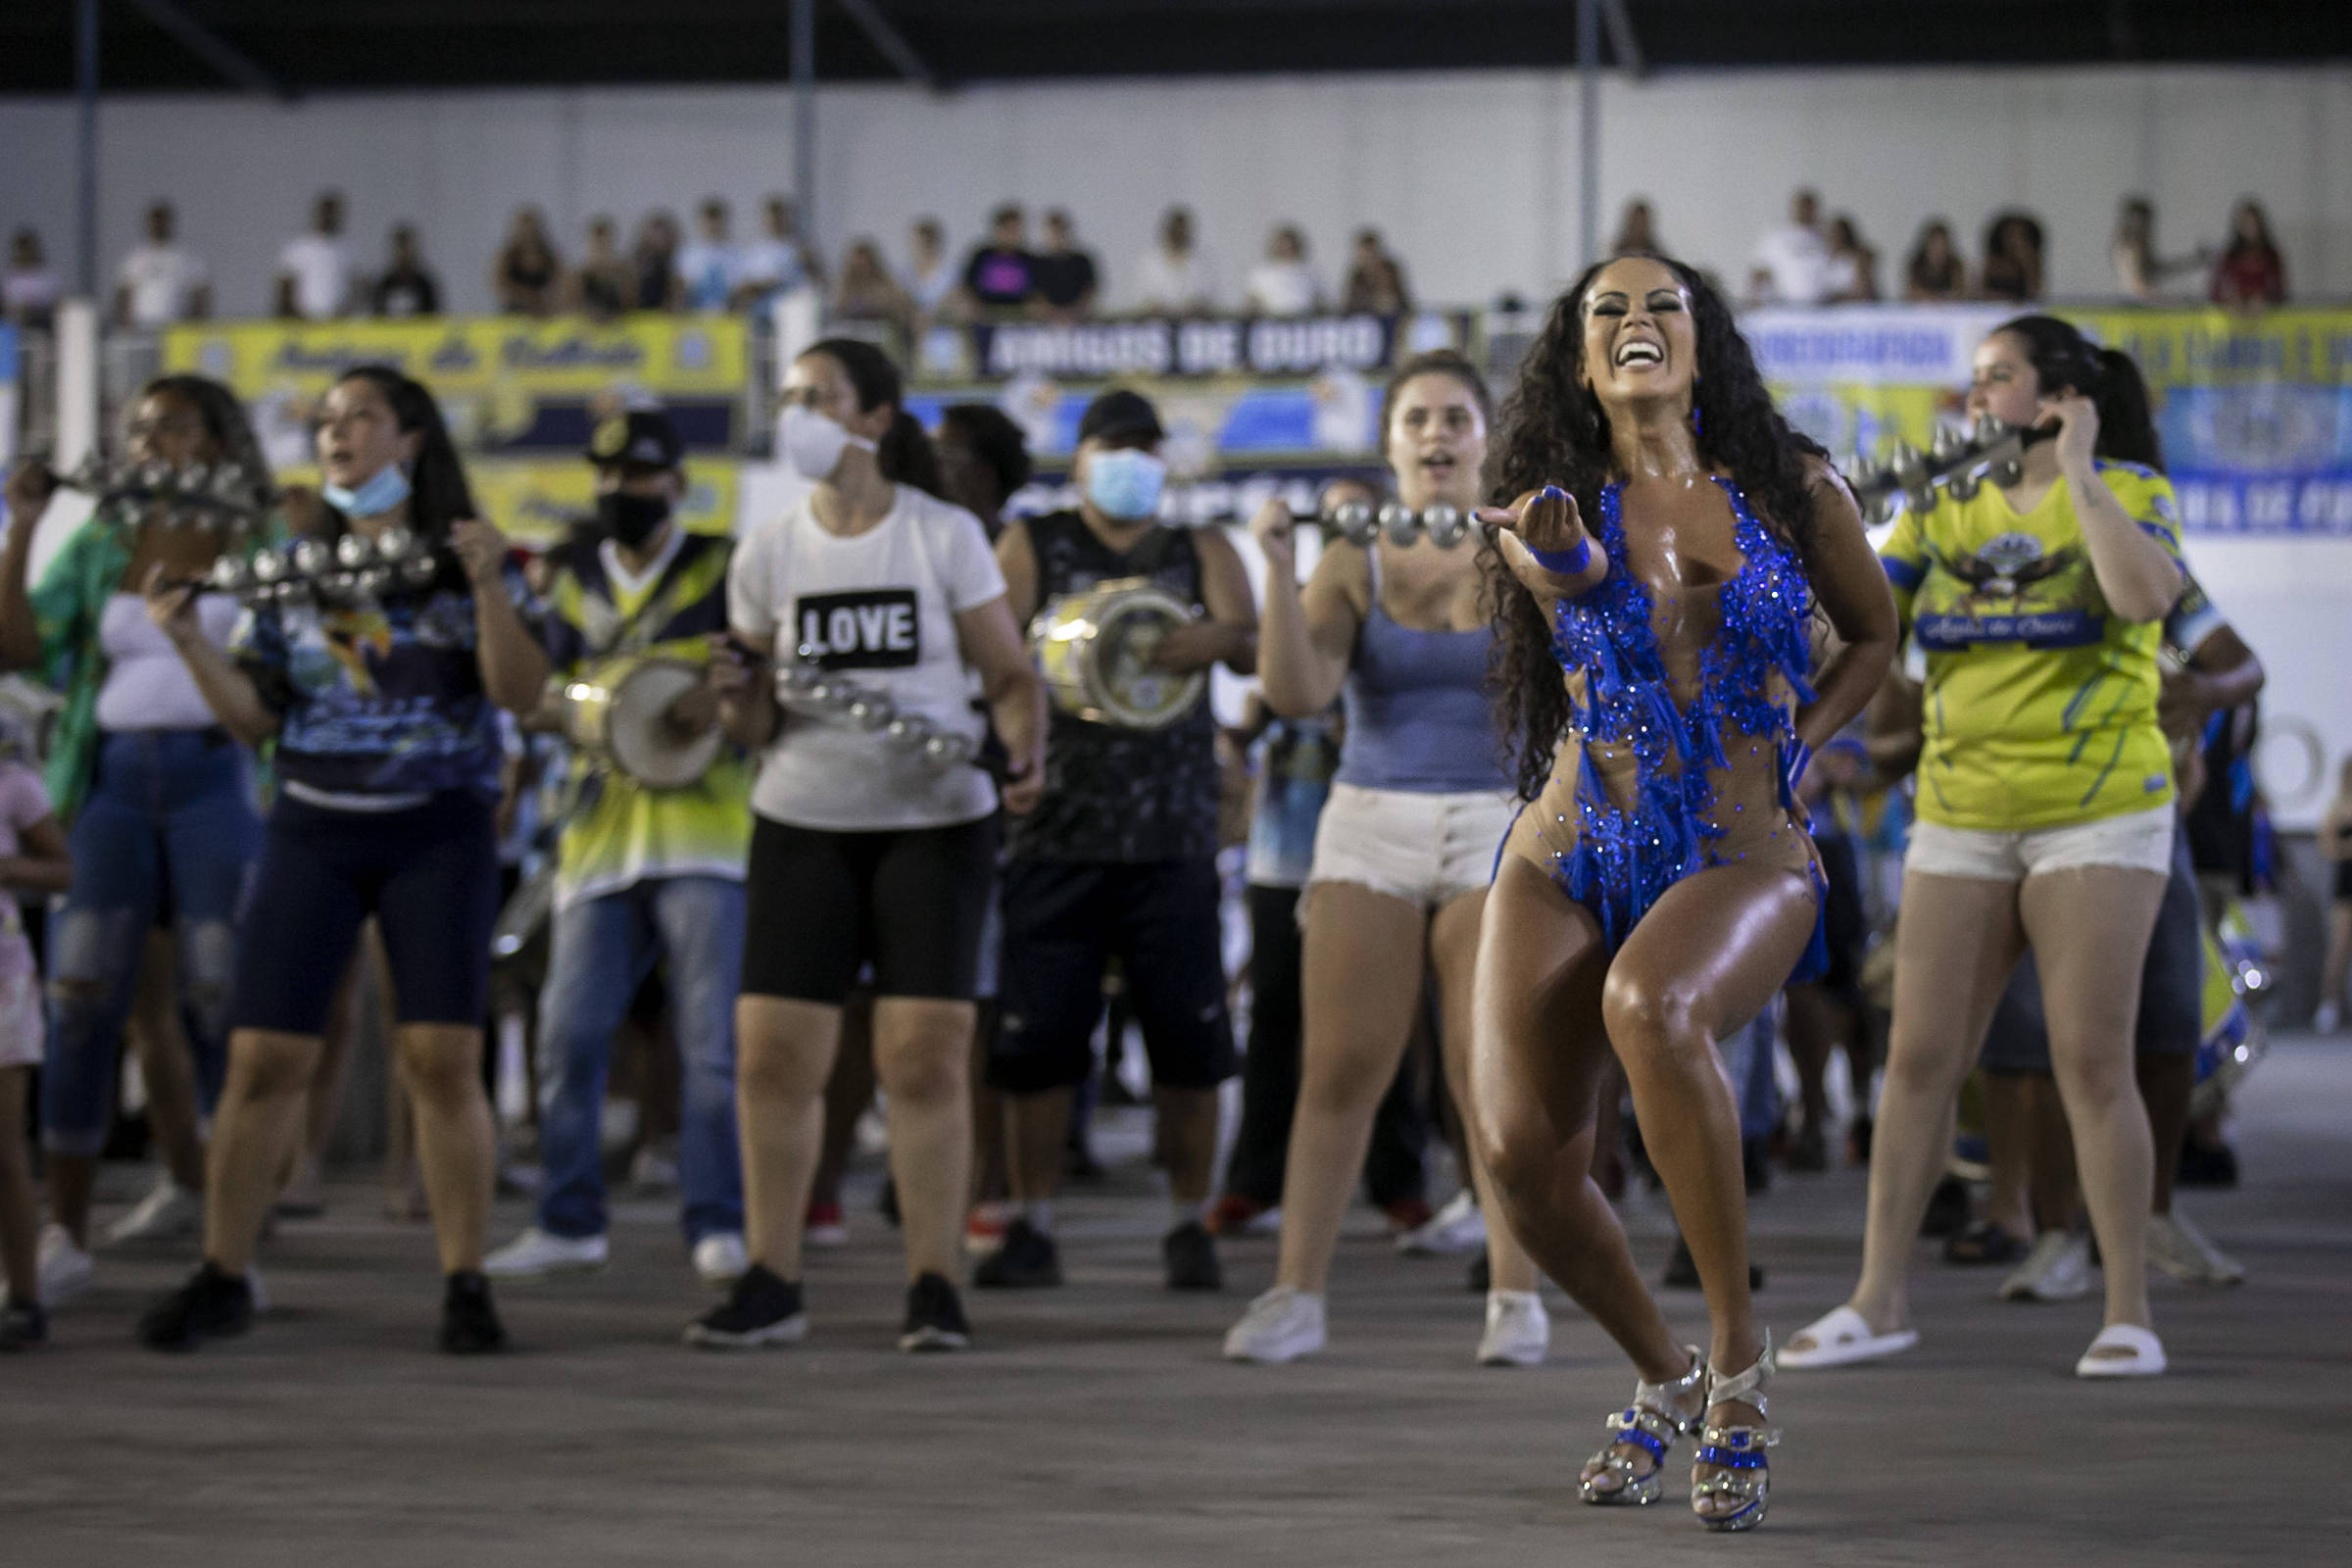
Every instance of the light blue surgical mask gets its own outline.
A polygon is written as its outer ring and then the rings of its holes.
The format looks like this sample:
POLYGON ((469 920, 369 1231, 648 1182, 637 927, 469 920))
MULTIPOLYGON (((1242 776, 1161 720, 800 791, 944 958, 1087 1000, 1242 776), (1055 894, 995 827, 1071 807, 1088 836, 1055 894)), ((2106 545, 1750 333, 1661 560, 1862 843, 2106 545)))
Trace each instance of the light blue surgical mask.
POLYGON ((409 499, 412 493, 410 480, 398 463, 387 466, 354 490, 329 482, 321 484, 320 493, 325 501, 349 518, 371 517, 389 513, 409 499))
POLYGON ((1166 481, 1167 465, 1155 455, 1140 449, 1115 449, 1091 453, 1087 466, 1086 499, 1110 518, 1131 522, 1155 515, 1166 481))

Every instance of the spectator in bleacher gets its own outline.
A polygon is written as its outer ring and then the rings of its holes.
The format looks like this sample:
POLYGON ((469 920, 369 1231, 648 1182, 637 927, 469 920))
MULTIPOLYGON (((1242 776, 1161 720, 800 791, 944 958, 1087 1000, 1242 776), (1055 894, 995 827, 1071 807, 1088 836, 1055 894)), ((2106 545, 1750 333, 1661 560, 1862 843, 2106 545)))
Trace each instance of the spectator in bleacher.
POLYGON ((113 315, 117 325, 141 330, 157 330, 175 322, 209 316, 211 307, 209 273, 203 261, 174 241, 175 214, 170 202, 158 201, 149 206, 145 220, 146 239, 126 254, 119 270, 113 315))
POLYGON ((1369 227, 1359 230, 1355 238, 1353 258, 1343 293, 1342 309, 1345 314, 1369 314, 1390 318, 1410 313, 1413 305, 1401 262, 1389 252, 1378 229, 1369 227))
POLYGON ((1024 213, 1018 205, 1004 204, 992 214, 988 241, 974 249, 963 269, 961 280, 962 302, 967 310, 985 313, 1023 309, 1034 292, 1034 259, 1026 247, 1024 213))
POLYGON ((389 267, 376 280, 371 292, 372 314, 379 318, 401 318, 437 316, 440 312, 440 287, 436 276, 423 263, 416 229, 410 223, 400 223, 391 230, 389 267))
POLYGON ((2196 256, 2168 259, 2161 256, 2156 240, 2156 220, 2152 202, 2144 196, 2127 196, 2121 203, 2111 255, 2121 292, 2134 301, 2153 303, 2164 297, 2163 283, 2168 276, 2200 271, 2213 259, 2210 252, 2200 251, 2196 256))
POLYGON ((1217 290, 1213 265, 1196 243, 1194 218, 1189 209, 1178 205, 1167 210, 1161 220, 1157 243, 1143 259, 1139 267, 1136 305, 1140 311, 1176 315, 1204 314, 1217 309, 1217 290))
POLYGON ((1316 314, 1326 305, 1323 290, 1307 262, 1307 242, 1301 229, 1294 224, 1281 224, 1271 231, 1266 259, 1249 272, 1244 308, 1251 314, 1274 317, 1301 317, 1316 314))
POLYGON ((798 234, 797 209, 787 197, 771 194, 763 204, 763 233, 743 248, 736 303, 739 309, 760 309, 779 296, 806 286, 823 286, 823 266, 798 234))
POLYGON ((915 311, 913 300, 889 272, 877 243, 872 238, 859 238, 847 249, 831 304, 831 312, 836 320, 882 322, 904 332, 913 330, 915 311))
POLYGON ((1948 220, 1938 218, 1928 220, 1923 226, 1905 267, 1904 297, 1909 302, 1941 302, 1967 299, 1970 291, 1967 265, 1957 250, 1948 220))
POLYGON ((1030 257, 1034 292, 1031 303, 1032 312, 1049 319, 1067 321, 1081 319, 1092 313, 1099 291, 1099 271, 1093 255, 1076 244, 1073 225, 1067 211, 1052 209, 1044 217, 1045 250, 1030 257))
POLYGON ((523 206, 514 213, 510 229, 495 262, 491 281, 496 310, 506 314, 541 317, 555 315, 565 299, 564 268, 546 230, 543 215, 536 206, 523 206))
POLYGON ((675 218, 664 210, 648 214, 640 223, 632 257, 631 310, 672 312, 680 310, 683 292, 678 270, 679 231, 675 218))
POLYGON ((1610 248, 1610 255, 1614 257, 1632 254, 1664 255, 1664 247, 1656 232, 1652 205, 1644 198, 1636 198, 1628 202, 1622 213, 1618 233, 1610 248))
POLYGON ((2226 307, 2246 309, 2284 304, 2287 296, 2283 260, 2271 235, 2264 207, 2252 198, 2241 199, 2233 212, 2231 240, 2216 265, 2210 290, 2212 302, 2226 307))
POLYGON ((1831 221, 1827 274, 1829 304, 1876 302, 1881 298, 1877 271, 1878 252, 1863 241, 1853 217, 1841 214, 1831 221))
POLYGON ((937 318, 953 298, 960 279, 949 260, 944 226, 937 218, 927 217, 918 220, 912 226, 912 257, 904 284, 925 322, 937 318))
POLYGON ((677 254, 676 268, 686 311, 702 313, 723 312, 735 304, 738 288, 744 277, 744 256, 730 237, 730 213, 723 199, 707 197, 698 211, 697 237, 677 254))
POLYGON ((1816 306, 1826 302, 1830 294, 1830 247, 1821 225, 1819 197, 1812 189, 1802 187, 1792 194, 1788 221, 1768 231, 1758 243, 1751 261, 1748 295, 1750 304, 1816 306))
POLYGON ((344 202, 340 193, 328 190, 317 197, 311 230, 287 243, 279 255, 274 307, 280 318, 315 320, 334 318, 346 314, 352 304, 354 266, 343 237, 344 202))
POLYGON ((630 260, 619 252, 616 223, 611 217, 600 215, 591 219, 587 227, 587 247, 580 265, 567 278, 566 309, 602 320, 613 318, 637 307, 637 276, 630 260))
POLYGON ((38 231, 24 226, 16 231, 12 239, 8 271, 0 279, 0 311, 9 322, 21 326, 44 327, 49 324, 62 292, 61 278, 47 264, 38 231))
POLYGON ((1981 294, 1987 299, 2021 303, 2041 299, 2044 291, 2043 231, 2038 220, 2027 215, 2012 212, 1997 215, 1988 227, 1985 244, 1986 256, 1981 275, 1981 294))

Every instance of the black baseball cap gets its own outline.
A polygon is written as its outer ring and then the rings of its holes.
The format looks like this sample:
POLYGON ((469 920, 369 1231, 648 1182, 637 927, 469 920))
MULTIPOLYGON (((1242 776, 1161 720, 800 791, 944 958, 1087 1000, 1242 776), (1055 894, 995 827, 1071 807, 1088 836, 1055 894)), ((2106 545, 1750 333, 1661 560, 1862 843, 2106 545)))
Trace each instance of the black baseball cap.
POLYGON ((684 448, 668 416, 658 409, 642 409, 608 418, 597 424, 585 455, 590 464, 666 469, 680 466, 684 448))
POLYGON ((1104 392, 1093 401, 1083 416, 1078 428, 1078 441, 1141 436, 1154 442, 1164 439, 1166 433, 1152 403, 1142 395, 1129 389, 1120 388, 1104 392))

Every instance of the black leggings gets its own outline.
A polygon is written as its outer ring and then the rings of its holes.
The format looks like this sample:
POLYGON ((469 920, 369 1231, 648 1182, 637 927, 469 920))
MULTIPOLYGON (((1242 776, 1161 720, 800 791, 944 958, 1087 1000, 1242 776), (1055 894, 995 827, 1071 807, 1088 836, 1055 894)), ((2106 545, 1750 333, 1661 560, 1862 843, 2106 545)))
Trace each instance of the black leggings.
POLYGON ((748 868, 742 993, 839 1005, 846 1000, 861 968, 870 960, 879 997, 971 1000, 975 995, 981 936, 994 884, 998 831, 994 817, 938 828, 842 832, 797 827, 755 815, 748 868))
POLYGON ((330 809, 282 796, 271 812, 238 947, 231 1027, 315 1036, 322 1033, 336 988, 348 966, 364 920, 375 914, 383 937, 399 1022, 481 1025, 487 1006, 490 934, 499 908, 499 865, 491 804, 470 793, 451 791, 413 808, 382 812, 330 809))

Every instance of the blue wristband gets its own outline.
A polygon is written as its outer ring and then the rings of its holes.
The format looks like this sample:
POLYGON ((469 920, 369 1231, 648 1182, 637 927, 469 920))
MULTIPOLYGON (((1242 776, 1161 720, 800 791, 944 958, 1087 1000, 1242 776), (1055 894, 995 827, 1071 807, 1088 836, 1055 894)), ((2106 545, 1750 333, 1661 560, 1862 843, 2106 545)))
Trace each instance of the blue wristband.
POLYGON ((1539 565, 1550 572, 1565 576, 1579 576, 1589 567, 1592 554, 1590 537, 1580 537, 1573 549, 1561 551, 1546 551, 1530 548, 1530 554, 1539 565))

